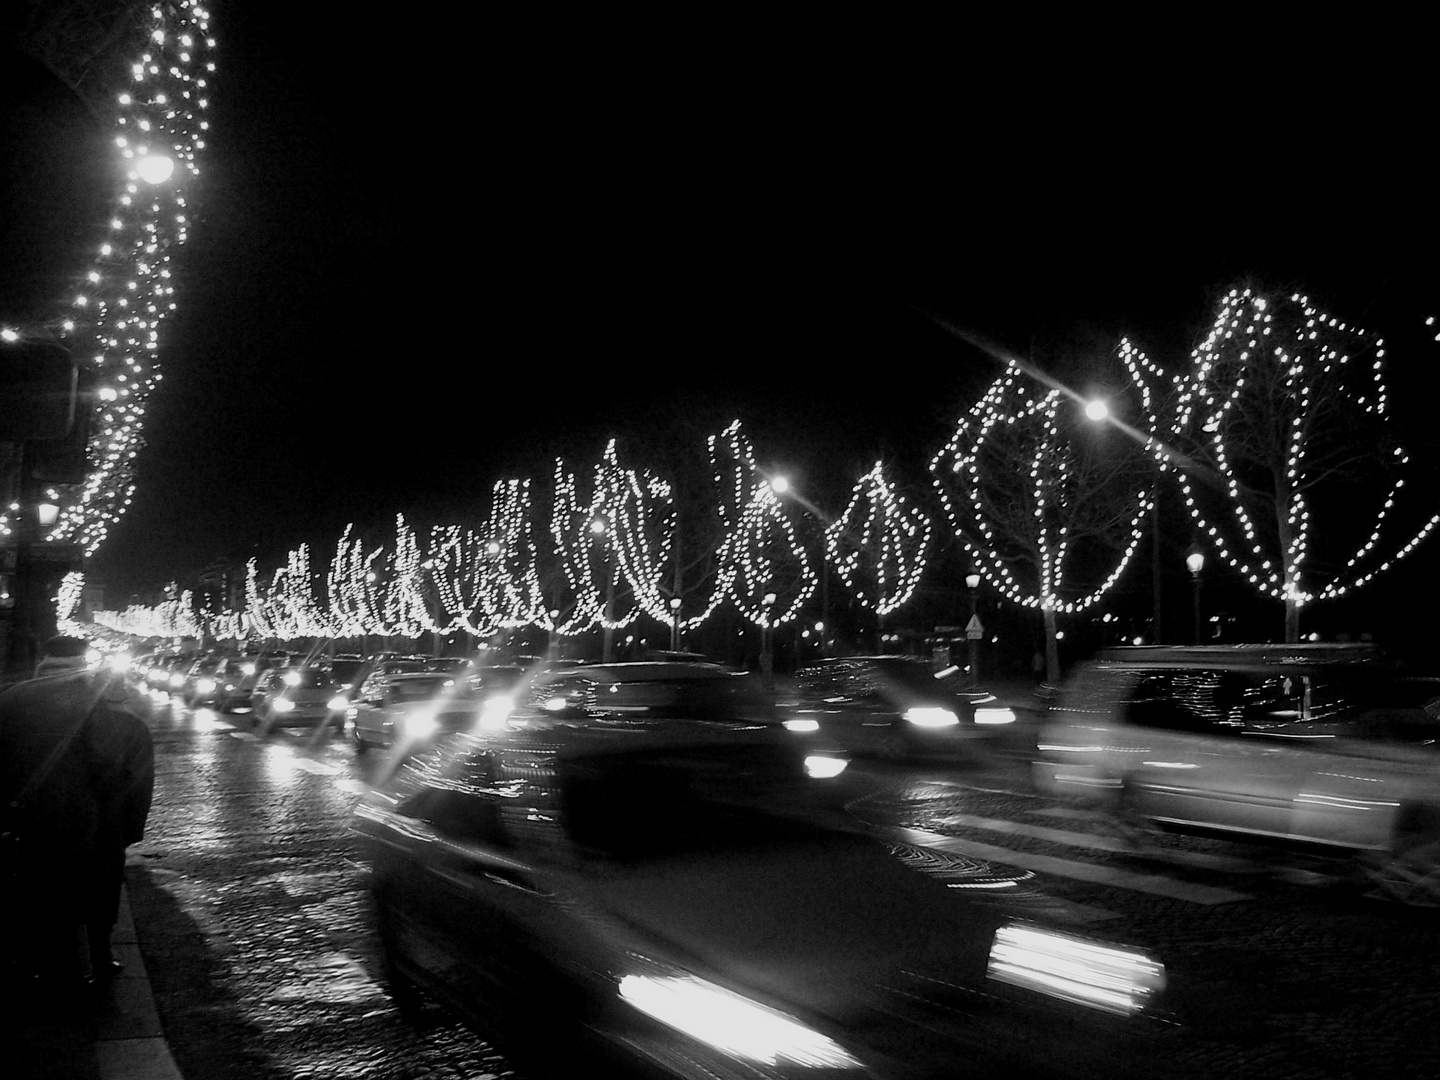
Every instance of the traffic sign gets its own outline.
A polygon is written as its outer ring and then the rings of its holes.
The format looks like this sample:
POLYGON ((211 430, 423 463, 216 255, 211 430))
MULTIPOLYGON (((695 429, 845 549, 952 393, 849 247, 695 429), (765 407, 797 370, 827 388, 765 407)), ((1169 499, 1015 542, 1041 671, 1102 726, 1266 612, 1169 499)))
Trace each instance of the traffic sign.
POLYGON ((972 640, 977 640, 982 638, 984 634, 984 628, 977 614, 971 617, 966 627, 966 638, 972 640))

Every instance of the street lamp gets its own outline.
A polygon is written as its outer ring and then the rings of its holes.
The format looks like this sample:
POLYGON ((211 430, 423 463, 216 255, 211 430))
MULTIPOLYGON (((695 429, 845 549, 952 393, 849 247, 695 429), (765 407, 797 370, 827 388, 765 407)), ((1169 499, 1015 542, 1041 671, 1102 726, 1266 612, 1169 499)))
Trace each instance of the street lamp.
POLYGON ((970 682, 972 686, 978 685, 978 664, 980 631, 978 627, 978 589, 982 576, 977 573, 970 573, 965 576, 966 585, 970 592, 971 604, 971 620, 967 627, 966 632, 969 656, 970 682))
POLYGON ((1197 543, 1192 544, 1185 557, 1185 563, 1192 576, 1193 608, 1192 644, 1199 645, 1201 622, 1201 573, 1205 560, 1204 552, 1197 543))

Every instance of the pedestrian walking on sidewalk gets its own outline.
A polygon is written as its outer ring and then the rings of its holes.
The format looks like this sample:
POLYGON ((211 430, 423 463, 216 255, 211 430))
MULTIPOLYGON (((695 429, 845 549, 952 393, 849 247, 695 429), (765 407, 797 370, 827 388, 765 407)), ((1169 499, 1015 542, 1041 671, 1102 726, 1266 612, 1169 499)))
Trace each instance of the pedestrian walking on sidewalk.
POLYGON ((0 920, 21 976, 63 986, 114 976, 119 970, 110 945, 123 884, 125 849, 142 838, 153 792, 154 756, 146 701, 118 676, 89 670, 84 657, 89 644, 81 638, 59 637, 46 642, 35 677, 0 693, 0 805, 5 811, 4 829, 18 838, 6 844, 5 880, 0 885, 0 920))

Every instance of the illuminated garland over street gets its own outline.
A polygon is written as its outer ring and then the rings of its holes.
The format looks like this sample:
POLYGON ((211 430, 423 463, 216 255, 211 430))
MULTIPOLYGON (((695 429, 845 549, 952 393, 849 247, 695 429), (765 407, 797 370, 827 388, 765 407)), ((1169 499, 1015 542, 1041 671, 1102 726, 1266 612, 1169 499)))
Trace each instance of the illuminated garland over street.
MULTIPOLYGON (((1201 493, 1186 470, 1176 470, 1191 517, 1224 561, 1261 593, 1286 602, 1290 614, 1306 603, 1337 597, 1363 585, 1407 555, 1440 523, 1440 514, 1432 516, 1386 559, 1378 555, 1381 536, 1405 480, 1399 475, 1411 459, 1401 445, 1380 446, 1388 430, 1387 393, 1383 379, 1384 342, 1318 309, 1302 294, 1276 300, 1236 288, 1223 299, 1210 333, 1192 355, 1192 368, 1172 424, 1177 445, 1198 448, 1198 456, 1220 475, 1234 532, 1228 539, 1216 517, 1204 514, 1201 493), (1357 486, 1375 490, 1378 504, 1372 529, 1327 583, 1307 587, 1304 582, 1311 550, 1311 494, 1338 473, 1352 472, 1372 462, 1385 477, 1367 475, 1357 486)), ((1347 499, 1347 519, 1371 520, 1347 499)), ((1169 454, 1161 448, 1156 458, 1169 464, 1169 454)))
MULTIPOLYGON (((91 472, 79 493, 65 505, 46 539, 74 541, 86 555, 93 553, 128 505, 134 489, 133 464, 141 445, 141 428, 145 404, 161 377, 156 360, 160 323, 175 307, 171 253, 186 240, 191 222, 188 195, 198 176, 197 158, 205 143, 208 74, 214 71, 208 11, 189 0, 164 0, 138 10, 133 57, 114 79, 113 120, 112 144, 126 171, 109 218, 109 234, 88 268, 76 275, 84 284, 70 300, 69 311, 43 327, 0 327, 0 339, 61 339, 93 374, 99 399, 89 442, 91 472)), ((0 513, 0 536, 11 531, 8 510, 0 513)))

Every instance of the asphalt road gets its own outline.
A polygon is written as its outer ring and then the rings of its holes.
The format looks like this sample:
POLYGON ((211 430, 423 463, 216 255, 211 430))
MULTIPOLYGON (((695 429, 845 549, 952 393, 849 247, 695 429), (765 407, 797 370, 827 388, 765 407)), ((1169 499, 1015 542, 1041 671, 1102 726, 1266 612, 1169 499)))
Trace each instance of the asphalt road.
MULTIPOLYGON (((1031 791, 1021 759, 997 755, 977 763, 856 767, 847 775, 855 824, 885 838, 899 857, 1017 918, 1145 949, 1165 962, 1174 993, 1167 1070, 1172 1077, 1320 1078, 1440 1076, 1440 1042, 1434 1022, 1440 1003, 1440 919, 1435 912, 1403 911, 1366 898, 1343 863, 1188 837, 1158 836, 1138 853, 1109 830, 1103 820, 1031 791)), ((170 1048, 187 1078, 507 1078, 519 1075, 491 1047, 435 1008, 414 1024, 401 1018, 385 994, 348 815, 377 757, 360 761, 339 737, 300 730, 255 736, 243 717, 166 707, 156 710, 157 792, 147 839, 133 850, 129 893, 140 943, 170 1048)))

